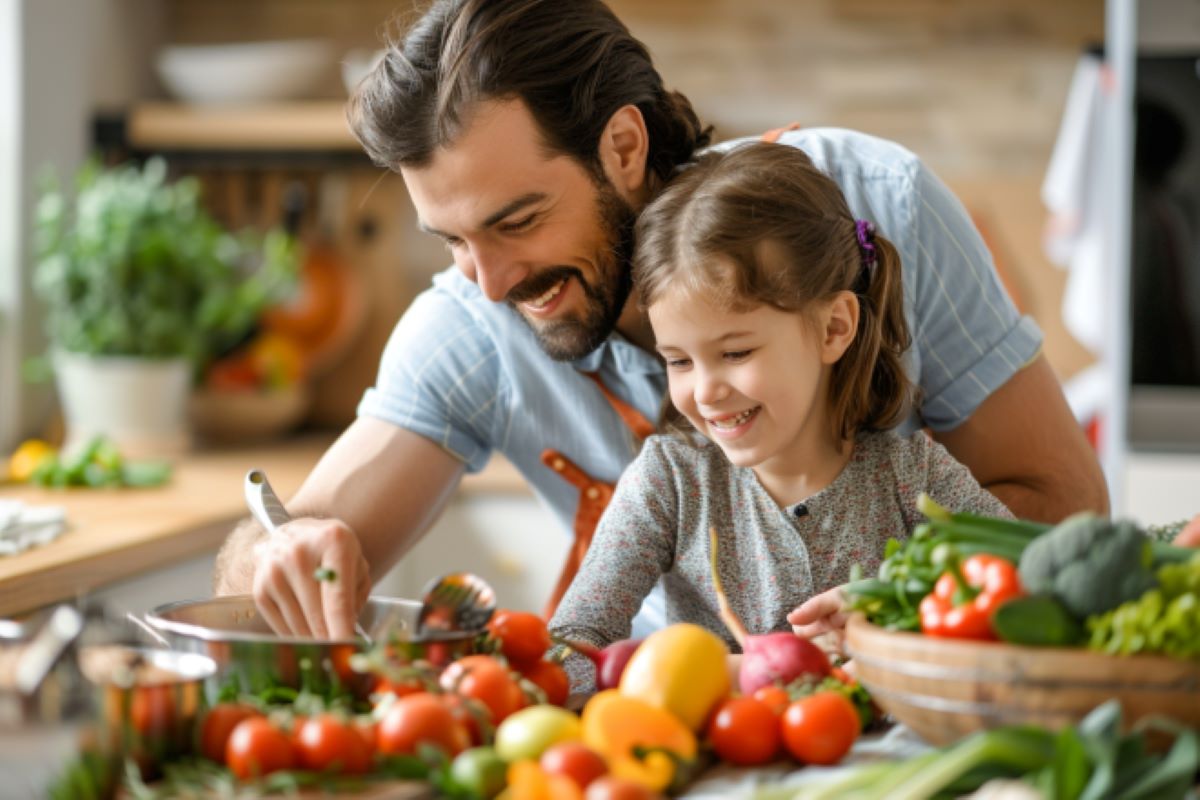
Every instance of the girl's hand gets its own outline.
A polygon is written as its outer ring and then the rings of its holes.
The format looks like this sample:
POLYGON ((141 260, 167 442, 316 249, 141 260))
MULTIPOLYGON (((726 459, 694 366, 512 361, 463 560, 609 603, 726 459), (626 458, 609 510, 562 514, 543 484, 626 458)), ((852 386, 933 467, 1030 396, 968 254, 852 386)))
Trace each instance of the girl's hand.
POLYGON ((796 634, 809 639, 831 631, 840 634, 844 628, 849 615, 847 609, 845 598, 840 587, 836 587, 811 598, 788 614, 787 619, 796 634))

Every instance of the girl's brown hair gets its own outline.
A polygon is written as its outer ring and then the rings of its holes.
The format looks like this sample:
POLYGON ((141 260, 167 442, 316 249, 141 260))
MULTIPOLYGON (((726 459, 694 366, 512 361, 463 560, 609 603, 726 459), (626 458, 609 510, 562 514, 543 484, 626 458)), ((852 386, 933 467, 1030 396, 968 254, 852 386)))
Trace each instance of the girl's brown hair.
POLYGON ((861 309, 855 339, 832 369, 830 402, 835 434, 845 440, 861 429, 876 430, 891 428, 901 420, 914 394, 901 360, 911 341, 904 315, 900 258, 892 243, 876 233, 873 238, 875 257, 873 267, 859 241, 855 220, 836 182, 816 168, 802 151, 783 144, 753 143, 722 153, 707 153, 677 176, 638 218, 633 277, 643 306, 649 307, 669 289, 696 292, 727 310, 745 311, 763 303, 786 312, 807 313, 814 302, 829 300, 840 291, 854 291, 861 309))

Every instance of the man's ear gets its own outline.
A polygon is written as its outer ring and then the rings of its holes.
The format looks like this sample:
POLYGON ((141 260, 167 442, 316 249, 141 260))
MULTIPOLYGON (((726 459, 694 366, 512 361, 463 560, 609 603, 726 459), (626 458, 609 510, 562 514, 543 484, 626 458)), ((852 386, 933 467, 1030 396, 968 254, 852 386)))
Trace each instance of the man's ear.
POLYGON ((842 291, 837 293, 826 308, 823 317, 823 336, 821 348, 821 358, 823 364, 832 364, 838 361, 854 341, 858 327, 860 308, 857 295, 849 291, 842 291))
POLYGON ((618 109, 610 118, 601 135, 598 150, 599 159, 609 179, 627 200, 644 189, 649 139, 643 115, 636 105, 629 104, 618 109))

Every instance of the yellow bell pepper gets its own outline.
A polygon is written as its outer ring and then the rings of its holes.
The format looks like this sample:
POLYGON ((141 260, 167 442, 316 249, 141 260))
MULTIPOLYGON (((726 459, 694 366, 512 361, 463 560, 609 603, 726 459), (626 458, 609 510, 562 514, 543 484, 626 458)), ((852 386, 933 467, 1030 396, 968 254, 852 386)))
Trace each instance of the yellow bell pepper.
POLYGON ((19 445, 10 458, 8 463, 7 476, 9 480, 20 482, 27 482, 44 459, 53 455, 57 452, 53 446, 43 440, 29 439, 19 445))
POLYGON ((713 708, 731 693, 731 679, 727 663, 728 651, 720 637, 697 625, 680 622, 655 632, 644 641, 627 664, 619 685, 622 694, 640 699, 651 705, 667 710, 683 722, 693 731, 698 731, 704 724, 713 708))
POLYGON ((612 775, 634 781, 656 792, 661 792, 670 785, 677 771, 676 759, 689 762, 696 758, 697 744, 695 736, 682 722, 670 713, 636 698, 624 695, 618 690, 607 690, 592 697, 582 711, 583 740, 585 744, 605 757, 612 775), (653 751, 640 758, 636 751, 642 747, 653 751))

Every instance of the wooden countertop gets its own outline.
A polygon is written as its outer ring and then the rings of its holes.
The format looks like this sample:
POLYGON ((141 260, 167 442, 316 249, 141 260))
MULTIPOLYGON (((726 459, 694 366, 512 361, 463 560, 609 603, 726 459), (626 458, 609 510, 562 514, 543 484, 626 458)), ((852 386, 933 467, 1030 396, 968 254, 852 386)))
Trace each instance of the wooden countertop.
MULTIPOLYGON (((72 599, 98 588, 162 566, 217 550, 236 521, 246 516, 241 483, 245 472, 252 467, 264 468, 278 493, 286 499, 295 491, 332 440, 331 434, 317 434, 253 447, 204 451, 191 454, 177 463, 170 484, 157 489, 84 489, 52 490, 26 486, 0 486, 0 499, 17 499, 36 505, 58 505, 66 508, 69 529, 56 540, 19 554, 0 558, 0 619, 26 613, 49 604, 72 599)), ((464 477, 459 492, 528 492, 522 478, 510 463, 497 457, 481 474, 464 477)))

